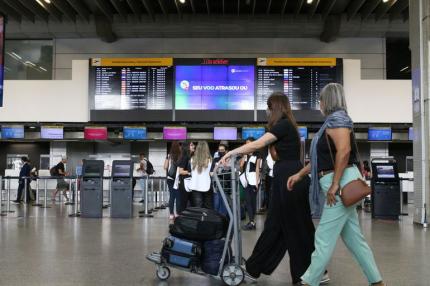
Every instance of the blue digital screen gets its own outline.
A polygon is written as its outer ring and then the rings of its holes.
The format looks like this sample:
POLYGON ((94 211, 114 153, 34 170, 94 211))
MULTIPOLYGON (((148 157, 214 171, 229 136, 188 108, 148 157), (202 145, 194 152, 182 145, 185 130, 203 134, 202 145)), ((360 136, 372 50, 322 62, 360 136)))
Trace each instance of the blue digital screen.
POLYGON ((242 139, 245 140, 246 140, 251 137, 255 139, 257 139, 261 137, 265 134, 265 128, 263 127, 246 127, 242 128, 242 139))
POLYGON ((368 140, 371 141, 391 141, 392 139, 392 132, 391 128, 372 128, 368 129, 368 140))
POLYGON ((414 131, 413 127, 409 127, 408 134, 408 140, 413 141, 414 139, 414 131))
POLYGON ((123 130, 123 138, 127 140, 140 140, 147 139, 147 132, 146 127, 124 127, 123 130))
POLYGON ((299 135, 300 133, 300 138, 307 139, 308 139, 308 131, 307 127, 298 127, 299 135))
POLYGON ((254 105, 255 66, 247 65, 236 65, 198 66, 194 65, 190 66, 177 65, 175 70, 176 72, 175 81, 175 105, 177 110, 254 110, 254 105))
POLYGON ((2 126, 2 127, 1 131, 2 139, 24 139, 24 127, 22 126, 2 126))

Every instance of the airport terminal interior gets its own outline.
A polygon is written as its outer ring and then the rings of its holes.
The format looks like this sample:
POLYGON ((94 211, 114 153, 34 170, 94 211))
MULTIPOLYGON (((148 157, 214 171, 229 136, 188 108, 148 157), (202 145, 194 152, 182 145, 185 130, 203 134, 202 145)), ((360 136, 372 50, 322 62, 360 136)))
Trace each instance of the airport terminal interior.
POLYGON ((357 285, 430 286, 430 234, 428 230, 430 194, 430 0, 0 0, 0 286, 52 285, 311 285, 353 286, 357 285), (300 167, 310 164, 306 175, 300 167), (330 207, 331 194, 338 201, 330 207), (318 212, 318 201, 324 209, 318 212))

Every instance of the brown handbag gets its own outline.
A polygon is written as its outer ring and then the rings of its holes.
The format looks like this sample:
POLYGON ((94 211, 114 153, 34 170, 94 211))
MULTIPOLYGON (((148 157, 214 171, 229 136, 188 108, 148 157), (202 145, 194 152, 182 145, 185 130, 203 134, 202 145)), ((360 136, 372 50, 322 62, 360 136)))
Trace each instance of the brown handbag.
MULTIPOLYGON (((359 178, 354 180, 353 180, 340 189, 339 194, 340 197, 344 206, 347 207, 354 205, 359 202, 366 197, 371 194, 371 189, 363 179, 359 178)), ((361 158, 355 138, 354 132, 353 140, 355 145, 356 151, 360 166, 360 170, 363 165, 361 158)), ((331 147, 327 133, 325 131, 326 138, 330 153, 331 158, 333 163, 333 168, 335 165, 335 163, 331 147)))

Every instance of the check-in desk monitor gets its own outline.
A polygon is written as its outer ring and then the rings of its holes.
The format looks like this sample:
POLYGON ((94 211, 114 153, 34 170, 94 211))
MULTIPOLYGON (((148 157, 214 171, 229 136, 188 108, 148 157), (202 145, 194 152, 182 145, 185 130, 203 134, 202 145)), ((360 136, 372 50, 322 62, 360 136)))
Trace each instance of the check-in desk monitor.
POLYGON ((82 169, 82 179, 80 197, 81 217, 92 218, 102 218, 103 200, 103 181, 104 161, 100 160, 85 160, 82 169))
POLYGON ((111 218, 130 218, 133 216, 132 189, 133 163, 131 160, 115 160, 112 167, 111 200, 111 218))
POLYGON ((372 160, 372 171, 373 175, 372 180, 372 218, 393 219, 397 220, 400 214, 401 202, 400 182, 397 167, 397 162, 393 159, 388 159, 384 160, 372 160))

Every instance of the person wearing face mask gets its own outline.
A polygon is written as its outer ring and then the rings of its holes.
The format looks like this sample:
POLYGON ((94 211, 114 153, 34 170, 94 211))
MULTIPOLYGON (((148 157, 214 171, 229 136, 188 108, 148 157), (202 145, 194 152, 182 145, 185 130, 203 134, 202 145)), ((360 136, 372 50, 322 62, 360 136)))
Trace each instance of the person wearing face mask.
MULTIPOLYGON (((298 172, 303 166, 300 160, 301 147, 299 134, 296 122, 291 110, 290 102, 285 94, 278 92, 271 94, 267 102, 268 110, 268 132, 258 139, 229 152, 219 162, 225 164, 232 156, 242 154, 250 154, 265 147, 270 146, 272 156, 274 160, 272 190, 272 196, 263 230, 255 246, 251 256, 246 260, 246 276, 247 280, 255 281, 261 274, 270 275, 279 265, 287 251, 290 258, 290 271, 293 283, 300 283, 303 275, 311 262, 311 255, 314 249, 314 236, 315 230, 312 219, 309 203, 309 178, 304 177, 294 188, 290 193, 287 189, 287 181, 288 177, 298 172)), ((324 282, 329 280, 328 276, 323 276, 324 282)))

